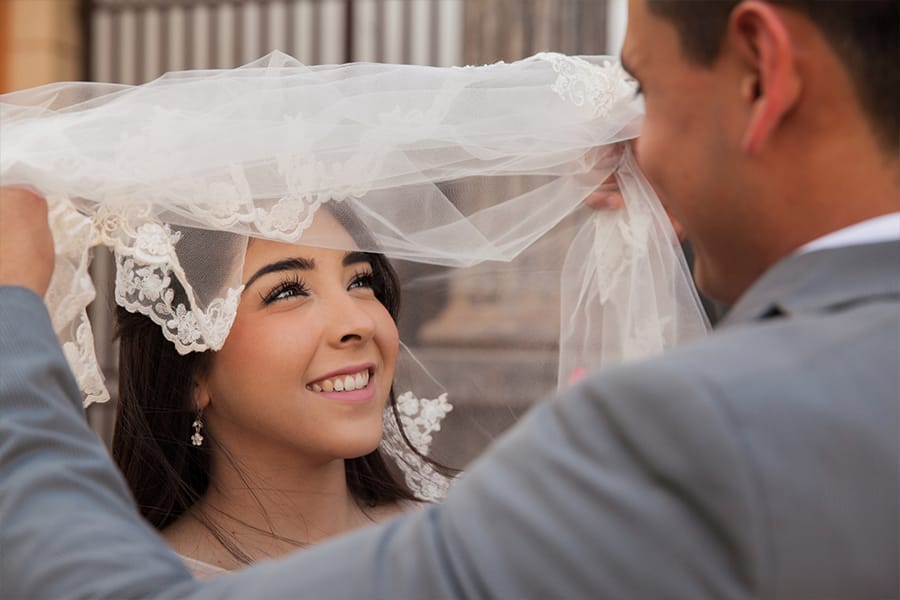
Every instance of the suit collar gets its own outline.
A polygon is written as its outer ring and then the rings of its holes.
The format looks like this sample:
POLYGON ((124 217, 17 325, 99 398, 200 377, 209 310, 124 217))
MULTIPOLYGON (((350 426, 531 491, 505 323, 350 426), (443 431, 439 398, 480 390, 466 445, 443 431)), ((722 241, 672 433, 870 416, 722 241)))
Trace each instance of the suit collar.
POLYGON ((759 278, 732 308, 719 325, 723 327, 770 316, 819 310, 850 304, 870 298, 888 296, 900 299, 900 240, 820 250, 788 257, 777 263, 759 278))

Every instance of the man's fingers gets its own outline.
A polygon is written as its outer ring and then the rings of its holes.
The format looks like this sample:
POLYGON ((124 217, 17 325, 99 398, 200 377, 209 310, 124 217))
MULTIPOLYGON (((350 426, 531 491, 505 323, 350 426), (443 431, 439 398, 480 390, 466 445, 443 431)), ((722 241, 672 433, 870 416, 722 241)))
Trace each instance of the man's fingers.
POLYGON ((54 247, 48 220, 48 207, 45 199, 29 189, 21 187, 0 187, 0 285, 16 285, 30 288, 42 297, 48 288, 54 265, 54 247))
POLYGON ((617 186, 608 186, 605 184, 590 194, 583 202, 588 206, 596 210, 615 209, 622 207, 624 203, 623 197, 617 186))

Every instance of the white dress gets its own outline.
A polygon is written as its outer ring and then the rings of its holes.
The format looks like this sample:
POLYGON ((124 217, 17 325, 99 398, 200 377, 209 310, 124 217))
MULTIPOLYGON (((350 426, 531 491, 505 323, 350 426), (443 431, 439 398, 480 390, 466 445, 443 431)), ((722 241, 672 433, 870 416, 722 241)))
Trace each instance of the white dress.
POLYGON ((179 557, 193 575, 195 579, 202 580, 208 579, 228 572, 228 570, 211 564, 207 563, 179 554, 179 557))

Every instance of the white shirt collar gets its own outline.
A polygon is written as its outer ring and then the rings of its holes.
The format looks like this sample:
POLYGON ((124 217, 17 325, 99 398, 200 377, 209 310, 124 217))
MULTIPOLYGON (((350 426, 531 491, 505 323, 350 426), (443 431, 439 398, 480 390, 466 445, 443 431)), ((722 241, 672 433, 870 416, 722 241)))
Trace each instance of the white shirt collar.
POLYGON ((825 235, 806 244, 797 251, 798 254, 832 248, 889 241, 900 241, 900 212, 894 212, 860 222, 825 235))

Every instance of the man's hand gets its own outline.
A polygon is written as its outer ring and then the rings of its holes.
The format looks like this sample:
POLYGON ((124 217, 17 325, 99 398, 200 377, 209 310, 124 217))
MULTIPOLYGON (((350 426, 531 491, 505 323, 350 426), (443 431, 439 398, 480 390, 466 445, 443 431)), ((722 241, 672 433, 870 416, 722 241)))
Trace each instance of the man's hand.
POLYGON ((0 187, 0 285, 26 286, 42 297, 48 288, 54 265, 54 247, 48 220, 48 208, 45 200, 26 188, 0 187))
MULTIPOLYGON (((615 178, 615 174, 612 174, 605 180, 603 184, 591 193, 583 202, 588 206, 596 210, 619 209, 624 205, 624 199, 615 178)), ((670 213, 667 208, 666 211, 674 230, 679 241, 683 243, 686 237, 684 230, 678 221, 670 213)))
MULTIPOLYGON (((614 172, 606 178, 601 185, 590 194, 584 201, 585 205, 595 210, 614 210, 624 207, 624 198, 620 189, 614 172)), ((684 229, 666 208, 666 212, 670 220, 679 242, 684 243, 686 236, 684 229)), ((636 139, 623 143, 630 145, 633 152, 636 152, 636 139)), ((624 147, 621 143, 614 146, 613 152, 620 153, 624 147)))
POLYGON ((621 208, 624 204, 624 200, 615 178, 615 174, 612 174, 605 180, 603 184, 592 192, 583 202, 588 206, 596 210, 613 209, 621 208))

